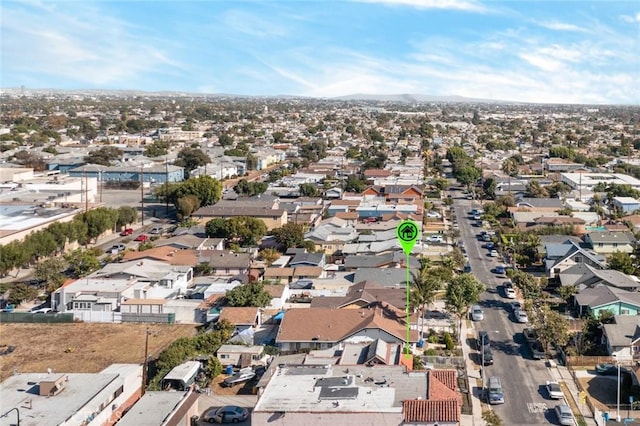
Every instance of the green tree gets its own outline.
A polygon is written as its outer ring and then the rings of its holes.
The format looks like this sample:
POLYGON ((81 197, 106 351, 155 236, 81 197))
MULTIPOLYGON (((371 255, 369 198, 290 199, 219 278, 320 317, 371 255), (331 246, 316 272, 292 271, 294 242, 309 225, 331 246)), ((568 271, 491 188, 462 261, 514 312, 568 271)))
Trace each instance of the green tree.
POLYGON ((549 196, 548 192, 545 188, 541 186, 539 181, 535 180, 528 181, 526 188, 526 196, 532 198, 546 198, 549 196))
POLYGON ((32 264, 38 261, 39 259, 49 257, 56 253, 58 245, 53 235, 45 230, 30 233, 23 241, 21 245, 27 257, 28 262, 32 264))
POLYGON ((199 148, 194 148, 186 147, 179 151, 175 165, 179 166, 184 167, 185 171, 185 176, 188 178, 191 171, 197 168, 205 165, 211 162, 210 157, 206 154, 199 148))
POLYGON ((233 137, 225 133, 219 134, 218 141, 222 147, 227 147, 233 145, 234 140, 233 137))
POLYGON ((234 192, 240 195, 250 196, 249 197, 258 195, 262 194, 267 191, 268 185, 266 182, 249 182, 245 179, 241 179, 234 187, 234 192))
POLYGON ((565 345, 569 338, 569 323, 567 319, 558 312, 550 309, 547 303, 542 303, 537 308, 532 310, 532 325, 538 337, 546 352, 548 352, 549 344, 553 342, 557 346, 561 347, 565 345))
POLYGON ((281 227, 273 229, 271 233, 275 238, 277 242, 279 247, 284 251, 289 248, 293 247, 297 247, 303 244, 304 240, 304 229, 302 225, 293 223, 287 223, 281 227))
POLYGON ((535 276, 529 273, 524 272, 520 271, 516 271, 515 273, 511 275, 511 279, 515 286, 519 288, 521 291, 524 299, 528 299, 533 300, 540 297, 542 292, 541 286, 535 276))
POLYGON ((301 195, 304 196, 310 197, 314 197, 318 195, 318 190, 317 185, 310 183, 302 183, 304 184, 300 184, 299 189, 301 195))
POLYGON ((486 179, 485 179, 483 183, 483 190, 487 198, 492 199, 496 198, 495 197, 495 192, 497 188, 497 183, 495 179, 490 177, 486 179))
POLYGON ((117 225, 120 226, 125 226, 133 223, 137 221, 138 217, 138 212, 135 208, 128 206, 122 206, 117 209, 118 214, 117 225))
POLYGON ((145 149, 145 156, 152 158, 157 157, 163 156, 168 154, 169 147, 169 143, 166 141, 162 141, 158 140, 155 141, 145 149))
POLYGON ((122 150, 116 147, 110 146, 105 146, 98 149, 90 152, 84 159, 87 163, 92 164, 98 164, 107 166, 111 165, 112 161, 122 158, 123 154, 122 150))
POLYGON ((51 257, 40 262, 35 266, 34 274, 37 279, 46 283, 47 291, 53 292, 63 284, 66 278, 63 272, 67 267, 67 263, 63 258, 51 257))
POLYGON ((246 168, 248 171, 257 170, 258 164, 258 160, 257 156, 251 153, 248 153, 246 157, 246 163, 245 161, 246 168))
POLYGON ((264 307, 268 306, 271 300, 270 296, 266 291, 263 284, 259 282, 255 282, 238 286, 233 289, 226 292, 226 299, 229 306, 240 307, 246 307, 251 306, 260 307, 264 307))
POLYGON ((366 188, 366 182, 354 175, 349 175, 345 182, 345 191, 351 192, 362 193, 366 188))
POLYGON ((90 242, 94 240, 106 231, 115 227, 119 218, 119 214, 117 210, 101 207, 87 212, 82 215, 87 225, 87 237, 90 242))
POLYGON ((11 286, 9 292, 8 302, 16 306, 20 305, 23 301, 29 301, 35 299, 39 294, 39 290, 34 286, 27 285, 22 283, 18 283, 11 286))
POLYGON ((8 275, 13 270, 27 263, 27 254, 23 248, 21 242, 13 241, 4 245, 0 245, 0 275, 4 277, 8 275))
POLYGON ((79 278, 87 275, 100 269, 100 264, 97 256, 95 252, 91 250, 77 249, 64 255, 64 259, 69 263, 69 268, 75 277, 79 278))
POLYGON ((417 272, 412 272, 410 300, 410 304, 414 307, 418 309, 420 321, 420 336, 424 336, 424 317, 425 311, 435 300, 435 296, 441 287, 443 282, 438 275, 432 273, 432 267, 430 267, 429 262, 421 261, 421 265, 417 272))
POLYGON ((221 238, 226 238, 228 234, 226 227, 226 220, 222 218, 215 218, 206 222, 205 227, 205 232, 208 237, 221 238))
POLYGON ((611 269, 616 270, 628 275, 634 275, 638 270, 635 263, 634 258, 632 258, 630 254, 618 251, 616 251, 608 256, 607 260, 608 266, 611 269))
POLYGON ((177 206, 177 200, 180 198, 191 195, 196 196, 200 201, 200 206, 206 206, 215 204, 220 200, 222 193, 222 185, 218 180, 206 175, 195 178, 191 178, 177 185, 171 186, 171 191, 169 196, 171 201, 177 206))
POLYGON ((242 246, 254 246, 267 232, 267 228, 264 222, 260 219, 248 216, 240 216, 227 219, 225 226, 227 234, 226 238, 239 243, 242 246))
POLYGON ((463 274, 453 278, 446 289, 445 301, 447 309, 457 317, 459 321, 459 331, 461 328, 463 319, 467 317, 469 312, 470 306, 478 301, 481 295, 487 288, 481 283, 472 274, 463 274))
POLYGON ((281 254, 280 252, 273 248, 265 248, 258 253, 258 258, 265 261, 269 266, 282 255, 281 254))
POLYGON ((176 204, 178 212, 179 219, 182 219, 188 217, 195 211, 200 207, 200 201, 197 196, 193 195, 187 195, 176 200, 176 204))

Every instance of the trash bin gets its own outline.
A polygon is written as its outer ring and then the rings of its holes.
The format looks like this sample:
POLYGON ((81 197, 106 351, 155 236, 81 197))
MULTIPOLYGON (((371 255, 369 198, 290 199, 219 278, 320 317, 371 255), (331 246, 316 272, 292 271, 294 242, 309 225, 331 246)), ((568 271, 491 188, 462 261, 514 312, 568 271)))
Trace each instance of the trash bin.
POLYGON ((234 366, 233 365, 229 365, 226 367, 226 371, 225 371, 227 375, 229 375, 233 374, 233 370, 234 366))
POLYGON ((191 426, 196 426, 198 425, 199 417, 198 415, 195 415, 190 418, 191 424, 190 422, 191 426))

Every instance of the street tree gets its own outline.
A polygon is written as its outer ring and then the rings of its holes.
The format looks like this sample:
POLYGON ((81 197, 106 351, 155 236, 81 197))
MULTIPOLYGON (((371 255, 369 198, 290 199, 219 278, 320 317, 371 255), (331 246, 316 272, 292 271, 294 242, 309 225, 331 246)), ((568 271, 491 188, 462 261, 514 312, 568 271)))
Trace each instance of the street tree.
POLYGON ((511 279, 514 285, 520 289, 523 295, 523 298, 533 300, 541 296, 541 288, 539 283, 535 276, 529 273, 524 272, 520 271, 517 271, 511 275, 511 279))
POLYGON ((418 271, 412 273, 410 300, 411 305, 418 310, 420 320, 420 336, 424 336, 424 317, 425 311, 435 300, 435 296, 440 289, 443 283, 439 276, 431 273, 431 268, 428 262, 422 262, 418 271))
POLYGON ((544 349, 547 353, 551 342, 558 346, 564 346, 567 342, 569 338, 569 324, 567 319, 558 312, 550 309, 547 303, 543 303, 533 308, 532 313, 532 325, 544 349))
POLYGON ((470 306, 478 301, 481 295, 486 289, 485 285, 481 283, 472 274, 464 274, 454 277, 448 285, 446 290, 445 301, 447 309, 455 315, 459 321, 459 331, 461 328, 462 320, 468 316, 470 306))
POLYGON ((135 208, 128 206, 122 206, 117 209, 118 213, 117 226, 125 226, 133 223, 137 221, 138 216, 138 212, 135 208))
POLYGON ((238 216, 227 219, 225 224, 226 238, 243 246, 243 247, 256 245, 259 240, 267 233, 267 228, 264 222, 260 219, 249 216, 238 216))
POLYGON ((179 219, 187 218, 195 211, 200 207, 200 201, 197 196, 193 195, 187 195, 176 200, 176 203, 179 219))
POLYGON ((226 228, 226 220, 222 218, 215 218, 206 222, 205 227, 205 232, 208 237, 219 238, 226 238, 227 233, 226 228))
POLYGON ((65 271, 68 265, 64 258, 55 257, 51 257, 40 262, 35 266, 34 271, 35 277, 46 284, 48 292, 53 292, 63 284, 66 278, 63 272, 65 271))
POLYGON ((85 276, 100 269, 100 264, 95 251, 90 250, 77 249, 66 254, 63 258, 69 263, 69 268, 76 278, 80 278, 85 276))
POLYGON ((244 284, 227 291, 226 294, 227 303, 231 306, 236 307, 267 307, 272 299, 265 289, 263 284, 259 282, 252 282, 254 283, 244 284))

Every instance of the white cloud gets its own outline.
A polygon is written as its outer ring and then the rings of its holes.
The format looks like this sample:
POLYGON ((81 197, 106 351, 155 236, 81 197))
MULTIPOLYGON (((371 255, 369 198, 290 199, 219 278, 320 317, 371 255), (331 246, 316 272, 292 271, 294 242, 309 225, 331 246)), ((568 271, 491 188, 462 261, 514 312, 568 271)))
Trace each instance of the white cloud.
POLYGON ((10 72, 15 75, 23 75, 31 81, 37 81, 41 74, 47 79, 39 84, 50 84, 52 78, 72 81, 80 87, 92 86, 128 88, 150 78, 150 74, 161 72, 169 75, 182 73, 187 67, 169 57, 163 46, 172 45, 172 41, 147 38, 145 29, 107 15, 90 4, 71 3, 73 14, 64 9, 65 3, 49 7, 44 6, 37 2, 25 2, 3 7, 3 17, 0 23, 3 36, 2 52, 4 59, 4 73, 10 72))
POLYGON ((552 30, 559 31, 582 32, 586 32, 587 29, 576 25, 553 20, 554 21, 549 21, 535 22, 540 26, 552 30))
POLYGON ((281 37, 287 35, 287 28, 283 25, 275 24, 270 21, 260 18, 254 14, 247 13, 239 10, 231 10, 223 14, 222 19, 222 24, 232 32, 239 32, 253 37, 262 38, 281 37))
POLYGON ((461 11, 482 13, 487 11, 486 7, 477 1, 471 0, 356 0, 354 1, 365 3, 375 3, 393 6, 406 6, 421 9, 438 9, 457 10, 461 11))
POLYGON ((640 23, 640 12, 638 12, 635 16, 625 15, 621 15, 620 18, 623 21, 627 23, 640 23))

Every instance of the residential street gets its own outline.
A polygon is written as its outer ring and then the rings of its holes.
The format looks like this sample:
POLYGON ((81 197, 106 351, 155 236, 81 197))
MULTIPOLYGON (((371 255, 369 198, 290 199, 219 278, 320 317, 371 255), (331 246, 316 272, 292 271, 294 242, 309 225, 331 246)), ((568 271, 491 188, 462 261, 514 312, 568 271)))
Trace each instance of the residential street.
MULTIPOLYGON (((478 206, 472 201, 464 199, 461 193, 453 193, 455 211, 460 228, 460 238, 464 243, 474 275, 487 286, 487 291, 482 295, 480 304, 484 311, 484 320, 476 323, 475 335, 479 329, 488 331, 494 358, 494 364, 484 368, 485 381, 493 375, 501 378, 505 394, 505 404, 492 406, 506 425, 537 425, 558 424, 552 409, 557 403, 548 399, 543 387, 546 380, 553 379, 544 361, 532 359, 524 343, 521 333, 525 326, 513 321, 509 307, 510 299, 504 298, 499 287, 506 278, 496 276, 491 270, 500 264, 501 259, 489 257, 486 249, 482 248, 482 244, 475 236, 481 229, 471 225, 474 221, 467 215, 471 209, 478 206)), ((480 359, 474 359, 476 365, 480 365, 480 359)), ((475 342, 469 342, 471 347, 475 347, 475 342)))

